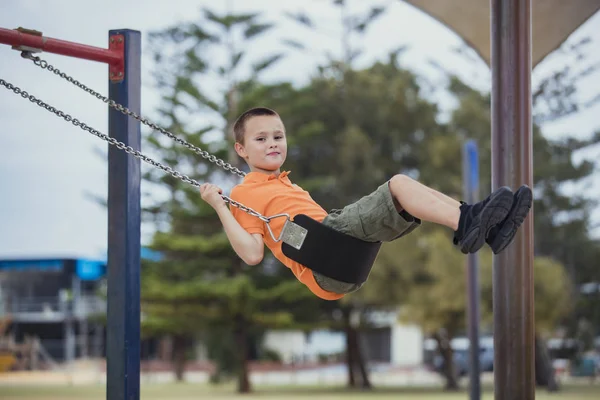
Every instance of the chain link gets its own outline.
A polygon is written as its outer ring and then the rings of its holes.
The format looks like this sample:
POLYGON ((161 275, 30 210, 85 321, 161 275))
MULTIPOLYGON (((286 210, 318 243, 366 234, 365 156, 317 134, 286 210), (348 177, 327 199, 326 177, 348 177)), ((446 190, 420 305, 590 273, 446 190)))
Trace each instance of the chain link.
POLYGON ((175 136, 175 135, 147 119, 142 117, 134 112, 92 89, 53 66, 46 61, 37 56, 33 56, 30 52, 23 52, 22 57, 32 60, 33 63, 43 69, 53 73, 71 83, 86 92, 92 95, 108 105, 110 107, 137 120, 143 124, 163 134, 194 152, 204 158, 222 168, 242 178, 246 175, 243 171, 206 151, 201 149, 182 139, 175 136))
MULTIPOLYGON (((178 179, 199 188, 201 184, 197 181, 175 170, 171 167, 163 164, 147 156, 127 145, 94 129, 90 126, 66 113, 48 104, 16 86, 0 78, 0 84, 7 89, 58 116, 78 127, 92 134, 114 146, 155 167, 160 169, 178 179)), ((264 222, 269 223, 272 218, 266 217, 254 210, 224 195, 220 195, 226 203, 238 208, 243 211, 262 220, 264 222)))

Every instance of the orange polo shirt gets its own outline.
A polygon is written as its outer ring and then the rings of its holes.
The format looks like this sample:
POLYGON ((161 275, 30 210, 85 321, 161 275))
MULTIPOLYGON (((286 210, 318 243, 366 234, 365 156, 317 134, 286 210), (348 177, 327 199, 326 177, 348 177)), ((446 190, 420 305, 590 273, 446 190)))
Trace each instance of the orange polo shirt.
MULTIPOLYGON (((327 216, 327 212, 312 199, 309 193, 291 182, 288 176, 289 172, 283 172, 278 175, 274 174, 269 175, 258 172, 250 172, 245 177, 242 183, 233 188, 230 195, 231 198, 267 217, 286 212, 292 218, 299 214, 304 214, 317 221, 321 222, 327 216)), ((315 295, 326 300, 336 300, 341 298, 345 295, 323 290, 316 282, 311 270, 285 256, 282 251, 281 242, 275 242, 267 230, 265 223, 258 218, 250 215, 231 205, 230 210, 235 218, 246 231, 252 234, 261 234, 266 245, 277 259, 290 269, 299 281, 306 285, 315 295)), ((271 219, 270 225, 275 237, 279 237, 285 221, 285 217, 271 219)))

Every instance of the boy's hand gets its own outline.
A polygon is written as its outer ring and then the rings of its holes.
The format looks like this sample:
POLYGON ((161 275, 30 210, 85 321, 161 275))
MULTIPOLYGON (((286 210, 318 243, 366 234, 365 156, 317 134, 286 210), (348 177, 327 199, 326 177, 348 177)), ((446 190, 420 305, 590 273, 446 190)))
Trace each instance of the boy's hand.
POLYGON ((213 184, 207 183, 203 183, 200 187, 201 198, 214 208, 216 210, 222 206, 226 206, 225 202, 221 196, 222 190, 217 186, 213 184))

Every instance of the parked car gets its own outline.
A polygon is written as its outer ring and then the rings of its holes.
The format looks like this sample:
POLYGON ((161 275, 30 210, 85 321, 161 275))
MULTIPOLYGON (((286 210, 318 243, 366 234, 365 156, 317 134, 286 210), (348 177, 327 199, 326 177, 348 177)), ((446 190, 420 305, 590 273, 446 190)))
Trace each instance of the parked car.
MULTIPOLYGON (((455 350, 453 353, 454 366, 458 376, 461 377, 468 375, 470 369, 469 352, 468 350, 455 350)), ((494 352, 493 348, 486 347, 484 348, 480 348, 479 355, 480 372, 493 372, 494 352)), ((438 354, 433 358, 433 367, 436 372, 443 374, 444 368, 444 358, 438 354)))

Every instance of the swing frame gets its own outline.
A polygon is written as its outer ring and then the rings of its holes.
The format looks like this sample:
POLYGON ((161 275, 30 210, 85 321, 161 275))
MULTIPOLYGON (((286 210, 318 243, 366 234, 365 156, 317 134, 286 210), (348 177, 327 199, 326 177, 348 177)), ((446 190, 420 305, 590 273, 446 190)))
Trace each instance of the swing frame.
MULTIPOLYGON (((106 398, 112 400, 140 400, 140 263, 141 243, 140 239, 141 219, 141 176, 140 161, 110 145, 108 152, 108 239, 107 278, 108 284, 107 307, 107 341, 106 355, 107 363, 106 398)), ((135 30, 123 29, 110 30, 108 36, 108 48, 102 48, 46 37, 41 32, 22 28, 11 30, 0 27, 0 43, 11 45, 14 50, 36 53, 45 52, 108 64, 109 98, 135 112, 140 112, 141 92, 141 33, 135 30)), ((137 150, 141 148, 141 132, 140 123, 113 109, 109 109, 109 136, 137 150)))

